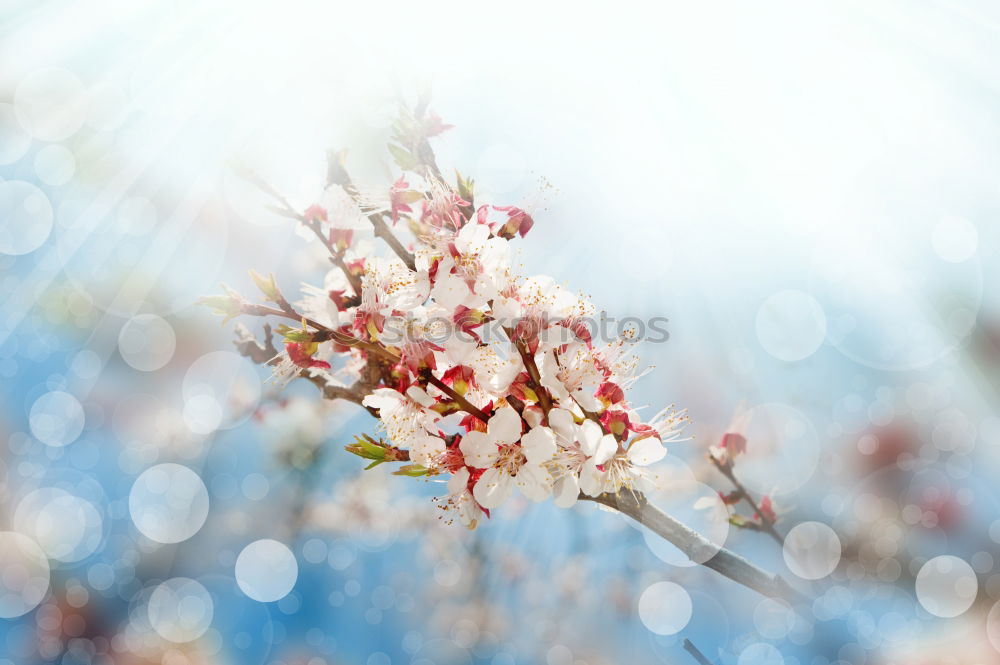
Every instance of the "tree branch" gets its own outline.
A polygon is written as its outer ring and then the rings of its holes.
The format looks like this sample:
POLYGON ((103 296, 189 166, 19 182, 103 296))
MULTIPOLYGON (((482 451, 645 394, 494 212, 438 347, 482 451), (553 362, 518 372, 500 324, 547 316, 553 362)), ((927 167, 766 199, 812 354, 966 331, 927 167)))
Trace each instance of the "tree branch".
POLYGON ((766 596, 782 599, 793 605, 809 601, 808 597, 792 587, 780 576, 764 571, 740 556, 724 548, 719 547, 700 534, 676 520, 654 506, 639 492, 623 491, 616 494, 603 494, 597 497, 581 495, 581 499, 591 500, 616 510, 645 526, 677 547, 692 560, 716 571, 742 585, 766 596))
POLYGON ((343 332, 329 328, 311 319, 302 316, 293 310, 275 308, 264 305, 254 304, 245 304, 242 308, 242 313, 257 316, 277 316, 304 323, 320 333, 314 336, 314 341, 323 341, 331 339, 344 346, 356 347, 379 356, 394 363, 399 361, 399 357, 384 347, 370 342, 365 341, 343 332))
MULTIPOLYGON (((257 364, 270 365, 275 363, 279 352, 274 345, 271 326, 266 323, 264 327, 264 342, 259 342, 244 325, 236 324, 237 339, 233 343, 240 354, 257 364)), ((341 399, 362 406, 374 417, 378 418, 378 411, 362 404, 362 400, 371 391, 367 381, 361 379, 351 386, 335 386, 328 383, 322 377, 311 374, 304 368, 297 376, 311 382, 320 390, 324 398, 332 400, 341 399)))
POLYGON ((689 639, 685 639, 682 646, 700 665, 714 665, 689 639))

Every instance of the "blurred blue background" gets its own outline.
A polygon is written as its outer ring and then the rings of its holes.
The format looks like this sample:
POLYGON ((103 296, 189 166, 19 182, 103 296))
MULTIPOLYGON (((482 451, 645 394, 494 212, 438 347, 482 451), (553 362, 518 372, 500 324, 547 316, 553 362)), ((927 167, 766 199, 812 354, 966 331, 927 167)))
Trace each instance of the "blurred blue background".
POLYGON ((1000 647, 1000 529, 996 485, 1000 450, 998 273, 1000 9, 988 2, 617 4, 614 8, 392 4, 58 1, 0 2, 0 441, 0 663, 450 664, 694 662, 680 644, 688 638, 716 663, 990 663, 1000 647), (677 483, 657 503, 767 569, 781 573, 818 597, 804 617, 686 561, 676 551, 612 513, 512 502, 474 532, 439 523, 433 484, 367 471, 340 447, 375 423, 351 405, 321 403, 308 383, 280 389, 231 349, 232 332, 193 302, 223 282, 252 293, 247 270, 273 271, 287 294, 321 280, 323 265, 286 221, 265 211, 263 196, 231 174, 233 162, 253 167, 301 209, 321 195, 327 149, 347 147, 354 178, 375 189, 395 178, 384 144, 397 103, 430 86, 435 111, 455 126, 436 142, 440 164, 476 178, 478 200, 529 208, 536 228, 516 246, 526 274, 548 273, 616 317, 669 317, 670 340, 635 350, 654 370, 633 389, 633 403, 688 408, 694 440, 671 446, 667 464, 677 483), (743 401, 752 412, 749 450, 736 469, 749 490, 774 497, 782 535, 805 522, 829 525, 835 534, 834 572, 817 581, 799 580, 785 547, 693 508, 696 498, 730 489, 704 458, 743 401), (239 583, 268 587, 281 599, 261 602, 239 583))

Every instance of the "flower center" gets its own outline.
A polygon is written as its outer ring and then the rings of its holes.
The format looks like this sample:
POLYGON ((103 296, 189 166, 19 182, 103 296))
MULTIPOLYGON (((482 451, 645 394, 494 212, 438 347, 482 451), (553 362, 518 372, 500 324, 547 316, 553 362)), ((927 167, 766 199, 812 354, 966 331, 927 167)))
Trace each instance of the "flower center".
POLYGON ((522 447, 516 443, 514 444, 506 444, 501 446, 496 466, 502 469, 510 476, 516 476, 517 472, 526 462, 522 447))

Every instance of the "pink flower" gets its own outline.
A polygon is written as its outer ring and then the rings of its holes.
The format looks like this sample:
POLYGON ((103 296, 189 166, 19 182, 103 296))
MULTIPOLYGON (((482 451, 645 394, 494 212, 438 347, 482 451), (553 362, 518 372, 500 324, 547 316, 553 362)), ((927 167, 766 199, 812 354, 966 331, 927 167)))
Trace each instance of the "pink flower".
POLYGON ((329 234, 329 240, 331 245, 335 247, 338 251, 343 252, 351 246, 353 235, 353 230, 349 229, 341 229, 331 228, 329 234))
POLYGON ((327 362, 313 358, 312 355, 316 350, 309 351, 306 344, 293 342, 287 342, 285 346, 289 359, 297 366, 303 368, 315 368, 330 369, 331 365, 327 362))
POLYGON ((313 204, 304 211, 303 215, 308 222, 328 222, 328 217, 327 212, 324 208, 317 204, 313 204))
POLYGON ((732 464, 738 456, 746 452, 748 443, 746 434, 753 411, 745 409, 745 405, 741 403, 736 409, 731 422, 726 431, 722 436, 718 445, 710 447, 709 452, 720 464, 732 464))
POLYGON ((405 212, 409 213, 413 211, 409 204, 408 198, 408 192, 409 184, 401 174, 398 180, 394 182, 390 189, 390 208, 394 225, 398 222, 399 212, 405 212))
POLYGON ((761 520, 772 523, 772 524, 777 521, 777 515, 774 509, 770 496, 764 495, 761 499, 758 506, 760 512, 754 515, 755 519, 759 521, 761 520))
POLYGON ((423 120, 423 132, 425 137, 434 137, 453 127, 453 125, 445 124, 437 113, 429 111, 423 120))

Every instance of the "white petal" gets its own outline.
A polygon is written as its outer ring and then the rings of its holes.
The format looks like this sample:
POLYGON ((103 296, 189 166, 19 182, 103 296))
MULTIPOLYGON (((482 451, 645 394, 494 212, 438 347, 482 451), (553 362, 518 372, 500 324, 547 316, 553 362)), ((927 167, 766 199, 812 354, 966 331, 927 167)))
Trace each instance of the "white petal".
POLYGON ((505 393, 516 378, 524 368, 520 355, 508 360, 498 367, 494 367, 486 370, 488 376, 484 381, 477 373, 477 378, 481 385, 487 385, 489 389, 497 393, 505 393))
POLYGON ((463 253, 475 253, 485 246, 489 238, 490 232, 487 224, 471 223, 464 226, 457 235, 455 243, 457 249, 463 253))
POLYGON ((414 385, 407 389, 406 394, 410 399, 425 407, 430 407, 435 404, 435 400, 424 390, 420 387, 414 385))
POLYGON ((549 411, 548 418, 550 427, 561 440, 568 445, 574 441, 576 428, 572 414, 568 410, 560 408, 554 408, 549 411))
POLYGON ((554 396, 560 399, 565 398, 568 394, 565 388, 558 378, 557 374, 559 367, 555 357, 554 351, 549 351, 541 354, 540 361, 538 355, 540 354, 536 354, 536 364, 539 368, 541 381, 542 385, 552 392, 554 396))
POLYGON ((606 434, 599 441, 595 452, 592 459, 595 464, 604 464, 614 455, 618 448, 618 443, 612 434, 606 434))
POLYGON ((698 510, 713 509, 720 503, 720 499, 716 496, 704 496, 696 500, 693 506, 693 510, 698 510))
POLYGON ((497 447, 492 438, 481 432, 471 431, 464 435, 460 442, 459 447, 468 465, 478 468, 489 468, 495 462, 499 454, 497 447))
POLYGON ((580 489, 577 477, 573 474, 568 474, 559 478, 554 485, 554 502, 557 507, 564 508, 568 508, 572 506, 577 502, 580 489))
POLYGON ((465 280, 458 276, 450 273, 439 273, 431 293, 436 302, 449 310, 453 310, 463 303, 471 294, 465 280))
POLYGON ((504 326, 513 326, 522 315, 523 309, 520 301, 516 298, 512 298, 504 296, 499 296, 493 300, 491 312, 495 319, 504 326))
POLYGON ((600 495, 603 491, 604 479, 604 474, 598 470, 592 459, 585 463, 581 469, 579 479, 579 483, 581 491, 592 497, 600 495))
POLYGON ((583 408, 589 411, 598 411, 602 408, 602 404, 593 393, 592 390, 581 389, 574 391, 573 396, 574 400, 583 408))
POLYGON ((491 468, 486 470, 476 483, 473 493, 477 501, 485 508, 490 509, 498 507, 504 503, 510 496, 514 486, 513 479, 505 473, 495 468, 491 468))
POLYGON ((639 466, 646 466, 662 459, 666 454, 666 448, 654 437, 647 437, 632 443, 629 447, 627 453, 628 460, 633 464, 639 466))
POLYGON ((575 334, 565 326, 561 325, 552 325, 539 332, 539 341, 543 347, 553 348, 573 342, 576 338, 575 334))
POLYGON ((551 429, 547 427, 536 427, 522 437, 522 450, 526 458, 529 463, 537 464, 542 463, 552 458, 556 451, 555 437, 551 429))
POLYGON ((411 441, 410 448, 411 459, 423 466, 428 467, 432 465, 435 458, 446 451, 446 446, 444 440, 439 437, 431 436, 420 436, 411 441))
POLYGON ((603 433, 602 427, 593 421, 588 419, 581 424, 579 428, 578 435, 581 449, 587 456, 593 456, 596 452, 603 433))
POLYGON ((467 468, 463 466, 451 476, 448 482, 448 490, 449 494, 455 495, 463 493, 466 490, 470 474, 467 468))
POLYGON ((378 409, 389 409, 398 408, 403 398, 401 394, 395 390, 390 388, 378 388, 371 394, 366 396, 363 400, 363 405, 378 409))
POLYGON ((518 472, 515 481, 522 494, 527 498, 533 501, 542 501, 550 495, 551 491, 551 477, 546 470, 539 466, 529 463, 521 466, 518 472))
POLYGON ((522 412, 522 416, 529 428, 534 428, 540 426, 543 419, 543 415, 540 408, 527 408, 522 412))
POLYGON ((496 442, 509 444, 517 441, 521 436, 521 419, 518 413, 512 408, 506 407, 497 410, 495 414, 490 419, 488 425, 489 436, 496 442))

